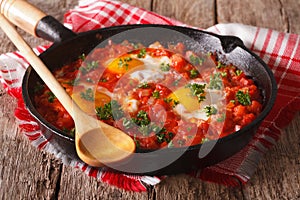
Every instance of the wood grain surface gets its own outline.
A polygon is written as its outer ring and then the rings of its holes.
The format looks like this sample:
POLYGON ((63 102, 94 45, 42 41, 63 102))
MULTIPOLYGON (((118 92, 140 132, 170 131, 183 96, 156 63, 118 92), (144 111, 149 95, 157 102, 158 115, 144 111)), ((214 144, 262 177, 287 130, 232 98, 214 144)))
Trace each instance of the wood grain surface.
MULTIPOLYGON (((148 192, 139 193, 129 192, 99 182, 76 169, 63 165, 61 161, 49 154, 36 149, 29 142, 19 131, 14 118, 14 109, 16 105, 16 101, 6 93, 2 86, 0 87, 0 199, 8 200, 13 199, 122 199, 154 200, 167 199, 171 200, 192 199, 295 199, 300 199, 300 117, 299 112, 292 123, 287 127, 276 145, 268 152, 260 163, 256 172, 248 184, 234 188, 229 188, 216 184, 204 182, 182 174, 172 176, 165 180, 155 187, 149 188, 148 192)), ((121 0, 123 1, 181 21, 188 24, 204 28, 220 23, 234 22, 270 28, 280 31, 300 34, 300 17, 299 12, 300 0, 175 0, 121 0)), ((77 4, 77 0, 30 0, 33 4, 62 21, 64 12, 77 4)), ((0 30, 0 54, 5 52, 14 51, 14 47, 0 30)), ((32 37, 22 31, 20 31, 32 46, 45 43, 43 41, 32 37)))

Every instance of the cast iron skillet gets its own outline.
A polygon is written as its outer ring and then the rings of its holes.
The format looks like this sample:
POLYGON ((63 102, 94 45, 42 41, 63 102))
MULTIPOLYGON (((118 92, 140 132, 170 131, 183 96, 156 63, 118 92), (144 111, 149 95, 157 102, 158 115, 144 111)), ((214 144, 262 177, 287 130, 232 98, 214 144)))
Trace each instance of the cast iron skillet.
MULTIPOLYGON (((257 56, 246 48, 243 43, 239 38, 231 36, 222 36, 202 31, 184 27, 159 25, 130 25, 110 27, 77 34, 64 27, 56 20, 50 16, 46 16, 39 21, 35 29, 36 35, 50 41, 54 42, 52 46, 39 56, 48 67, 52 71, 61 67, 65 64, 77 59, 83 53, 87 54, 97 46, 106 45, 109 38, 115 43, 121 42, 125 39, 131 42, 140 42, 145 45, 158 41, 164 44, 182 42, 190 49, 196 52, 216 52, 221 60, 226 63, 232 63, 244 71, 246 75, 251 76, 260 87, 263 97, 263 109, 261 113, 252 123, 238 131, 217 141, 210 141, 200 145, 193 146, 186 148, 169 148, 153 152, 137 150, 137 153, 129 160, 113 167, 115 170, 128 173, 155 175, 171 174, 185 172, 189 170, 202 168, 219 162, 233 155, 242 149, 250 140, 263 120, 267 116, 273 105, 276 97, 277 89, 275 80, 271 71, 265 63, 257 56)), ((61 152, 77 157, 75 149, 74 139, 49 123, 36 111, 34 104, 34 89, 37 83, 41 81, 33 69, 29 67, 25 74, 22 87, 23 97, 27 108, 39 123, 45 137, 51 138, 50 142, 61 152)))

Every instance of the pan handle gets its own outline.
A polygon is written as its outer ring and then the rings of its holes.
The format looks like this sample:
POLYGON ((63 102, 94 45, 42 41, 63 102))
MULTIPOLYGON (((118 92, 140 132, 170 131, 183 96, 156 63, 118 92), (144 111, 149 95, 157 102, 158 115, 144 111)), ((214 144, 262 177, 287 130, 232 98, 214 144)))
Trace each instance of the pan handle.
POLYGON ((46 15, 45 13, 34 6, 28 2, 24 0, 0 0, 0 9, 2 14, 9 20, 14 24, 32 35, 38 37, 48 40, 52 42, 60 42, 69 38, 76 36, 76 34, 62 25, 61 23, 51 16, 46 15))

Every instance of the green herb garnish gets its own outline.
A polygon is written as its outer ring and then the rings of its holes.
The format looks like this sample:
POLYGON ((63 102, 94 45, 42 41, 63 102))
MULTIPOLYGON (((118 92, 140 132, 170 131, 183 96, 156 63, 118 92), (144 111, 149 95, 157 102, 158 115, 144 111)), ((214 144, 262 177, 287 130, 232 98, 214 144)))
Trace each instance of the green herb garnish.
POLYGON ((227 76, 227 72, 221 72, 221 76, 224 77, 226 77, 227 76))
POLYGON ((99 65, 98 61, 93 61, 86 63, 86 65, 84 66, 82 66, 78 69, 84 74, 86 74, 91 71, 97 68, 99 65))
MULTIPOLYGON (((124 112, 121 107, 121 106, 116 100, 112 100, 112 101, 106 104, 102 107, 97 107, 96 110, 96 114, 100 120, 108 120, 113 119, 117 120, 123 117, 124 117, 124 112)), ((124 124, 124 121, 123 122, 124 124)))
POLYGON ((50 90, 48 93, 47 91, 48 97, 48 102, 52 103, 55 101, 53 100, 57 98, 56 97, 50 90))
POLYGON ((198 70, 194 69, 193 68, 190 72, 190 78, 197 78, 199 74, 198 70))
POLYGON ((192 54, 193 55, 190 55, 189 59, 191 63, 191 64, 196 65, 202 65, 204 61, 204 58, 201 58, 192 54))
POLYGON ((161 71, 164 71, 165 72, 170 70, 170 65, 165 63, 161 63, 160 66, 161 71))
POLYGON ((64 126, 62 132, 63 130, 63 132, 72 136, 75 136, 75 128, 73 128, 70 130, 65 127, 64 126))
POLYGON ((239 103, 245 106, 250 105, 251 105, 251 100, 250 96, 248 92, 244 93, 244 92, 240 90, 236 93, 236 97, 239 103))
POLYGON ((157 99, 161 98, 160 97, 160 92, 158 91, 153 91, 152 94, 153 97, 157 99))
POLYGON ((140 110, 137 114, 136 118, 137 117, 135 122, 137 123, 135 124, 142 125, 148 125, 150 124, 150 120, 146 111, 142 110, 140 110))
POLYGON ((205 84, 191 83, 193 84, 188 84, 186 87, 190 88, 192 95, 196 96, 198 99, 198 101, 199 103, 205 99, 205 91, 204 91, 206 84, 205 84))
POLYGON ((217 109, 213 106, 205 106, 204 109, 205 112, 207 117, 212 116, 210 115, 215 115, 217 113, 217 109))
POLYGON ((88 101, 94 101, 95 97, 94 99, 94 94, 92 89, 90 88, 88 88, 85 92, 81 92, 80 94, 81 98, 82 98, 88 101))
POLYGON ((128 66, 129 66, 128 62, 129 62, 133 59, 130 57, 126 57, 124 58, 120 58, 118 64, 118 65, 120 68, 124 68, 125 66, 126 70, 128 70, 128 66))
POLYGON ((225 65, 219 61, 218 62, 216 68, 219 69, 220 69, 226 66, 227 65, 225 65))
POLYGON ((223 88, 223 82, 221 77, 221 73, 219 72, 216 73, 210 76, 210 81, 208 87, 209 89, 213 89, 220 90, 223 88))
POLYGON ((140 51, 137 55, 138 58, 144 58, 146 55, 146 49, 144 48, 140 50, 140 51))
POLYGON ((151 87, 150 86, 147 82, 143 82, 144 83, 140 83, 138 86, 138 88, 146 89, 151 87))
POLYGON ((237 69, 235 72, 238 77, 240 75, 244 72, 241 70, 237 69))
POLYGON ((80 58, 83 62, 86 58, 86 56, 83 52, 82 55, 79 56, 79 60, 80 58))
POLYGON ((218 118, 215 120, 218 122, 224 122, 226 118, 226 114, 225 113, 221 113, 223 114, 218 118))

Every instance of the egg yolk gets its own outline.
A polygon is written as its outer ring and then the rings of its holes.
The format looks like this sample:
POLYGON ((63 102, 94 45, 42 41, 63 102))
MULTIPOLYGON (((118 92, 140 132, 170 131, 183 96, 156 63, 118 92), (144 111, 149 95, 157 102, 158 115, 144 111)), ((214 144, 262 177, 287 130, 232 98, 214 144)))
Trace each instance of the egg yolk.
POLYGON ((185 107, 187 111, 192 112, 200 109, 200 103, 198 102, 198 98, 191 93, 190 89, 185 87, 182 87, 176 90, 167 97, 171 98, 173 100, 172 103, 175 101, 179 102, 181 104, 185 107))
POLYGON ((103 106, 111 101, 111 98, 107 95, 101 92, 96 91, 94 94, 94 100, 88 100, 82 97, 82 92, 84 92, 84 90, 82 91, 77 91, 71 95, 72 98, 81 109, 85 112, 91 115, 94 115, 95 113, 95 108, 100 106, 103 107, 103 106))
POLYGON ((135 58, 133 58, 129 55, 131 54, 125 54, 115 59, 108 64, 108 69, 114 73, 123 74, 132 69, 136 67, 140 66, 144 64, 143 62, 135 58))

